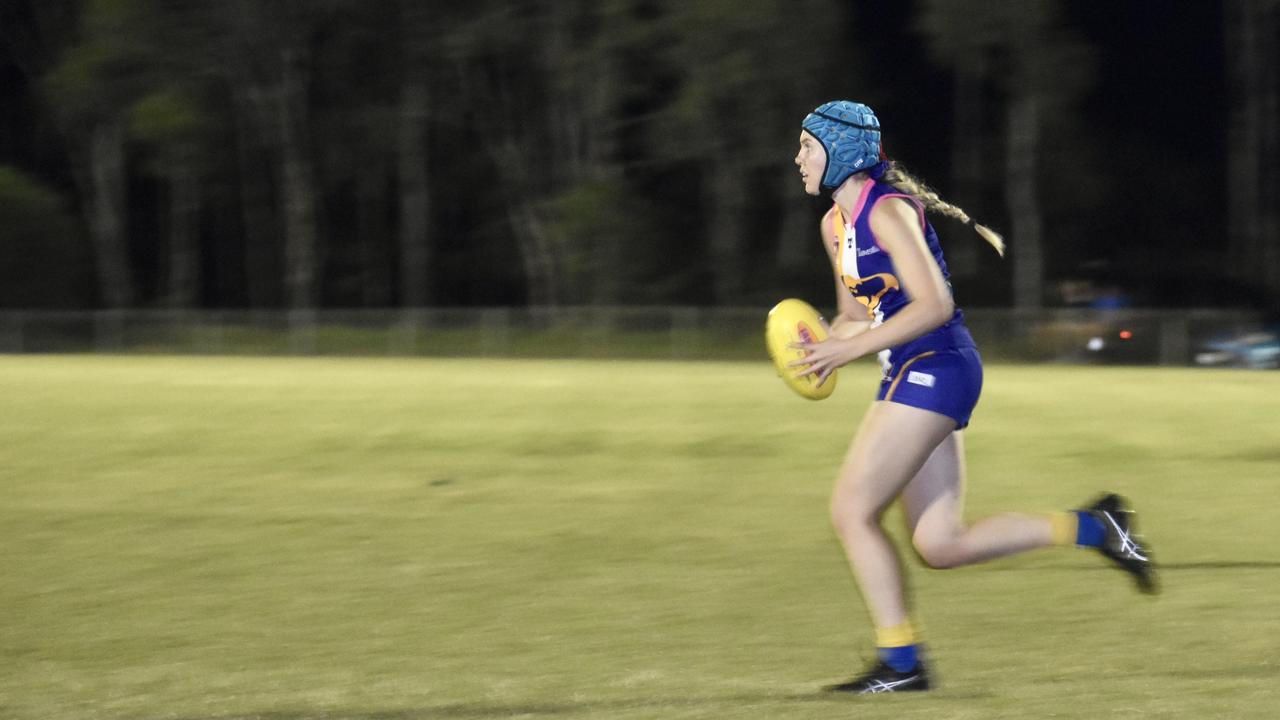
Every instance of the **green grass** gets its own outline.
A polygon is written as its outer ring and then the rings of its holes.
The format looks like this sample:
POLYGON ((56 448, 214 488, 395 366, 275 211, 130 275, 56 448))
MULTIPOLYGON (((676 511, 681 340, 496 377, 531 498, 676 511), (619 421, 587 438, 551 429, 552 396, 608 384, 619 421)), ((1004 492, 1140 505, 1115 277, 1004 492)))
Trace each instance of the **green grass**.
POLYGON ((0 358, 0 718, 411 720, 415 718, 1274 718, 1279 672, 1280 531, 1275 514, 1280 446, 1280 374, 1196 370, 990 366, 985 394, 969 434, 969 513, 1069 508, 1103 487, 1131 495, 1164 568, 1165 594, 1146 600, 1092 554, 1063 548, 950 572, 926 570, 910 559, 913 587, 943 686, 936 694, 868 699, 824 697, 815 688, 856 672, 871 653, 867 618, 826 521, 826 498, 836 465, 876 385, 871 365, 846 369, 832 399, 812 404, 791 396, 764 363, 724 363, 50 356, 0 358))

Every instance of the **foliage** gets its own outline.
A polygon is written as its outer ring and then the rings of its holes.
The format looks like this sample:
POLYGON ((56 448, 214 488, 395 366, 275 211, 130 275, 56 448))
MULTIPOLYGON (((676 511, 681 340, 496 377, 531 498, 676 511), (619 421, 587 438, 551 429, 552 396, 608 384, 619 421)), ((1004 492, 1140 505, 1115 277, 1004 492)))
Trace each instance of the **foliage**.
POLYGON ((178 142, 187 141, 197 136, 200 130, 200 118, 188 99, 175 92, 162 90, 149 94, 138 101, 131 109, 131 129, 134 136, 142 140, 158 143, 178 142))
POLYGON ((39 308, 75 306, 92 300, 84 294, 84 275, 79 269, 83 260, 78 227, 63 198, 38 180, 14 168, 0 165, 0 307, 39 308))
MULTIPOLYGON (((798 287, 812 260, 784 249, 813 224, 797 201, 790 162, 799 120, 806 110, 835 97, 861 98, 914 110, 895 119, 894 137, 915 157, 945 157, 946 96, 923 91, 914 81, 927 72, 983 72, 979 98, 992 106, 974 135, 1007 135, 1002 119, 1012 98, 1035 98, 1044 127, 1029 166, 1041 179, 1047 265, 1070 264, 1092 212, 1122 213, 1104 205, 1115 186, 1131 178, 1096 172, 1117 142, 1082 120, 1101 59, 1075 29, 1076 6, 1056 0, 995 3, 937 0, 901 7, 819 0, 538 0, 453 3, 261 0, 19 0, 0 9, 0 38, 28 82, 8 95, 36 113, 4 124, 33 127, 54 159, 33 171, 51 185, 76 187, 75 203, 94 249, 76 256, 106 270, 98 283, 136 284, 142 306, 171 302, 153 268, 186 266, 199 290, 182 296, 217 305, 272 305, 290 299, 336 306, 383 304, 417 296, 404 288, 443 288, 436 303, 751 302, 799 287, 827 294, 825 279, 798 287), (611 277, 620 262, 643 270, 635 281, 611 277), (874 25, 881 12, 898 26, 889 34, 874 25), (684 267, 660 271, 677 250, 684 267)), ((990 176, 984 199, 998 218, 1003 155, 989 146, 967 177, 990 176)), ((1007 267, 986 271, 982 285, 1001 289, 1007 267)))
MULTIPOLYGON (((726 0, 704 2, 672 2, 661 26, 668 39, 659 46, 662 57, 678 79, 678 90, 653 128, 653 140, 660 153, 664 150, 675 159, 691 158, 714 163, 728 154, 745 167, 787 164, 800 120, 809 109, 825 99, 817 83, 842 35, 855 30, 842 24, 843 11, 836 3, 823 0, 786 1, 774 0, 744 4, 726 0)), ((844 87, 856 86, 855 69, 843 67, 844 87)))
POLYGON ((78 43, 69 48, 55 67, 50 70, 46 83, 51 95, 63 113, 77 123, 87 123, 97 115, 119 111, 146 92, 145 74, 159 59, 151 51, 148 37, 140 31, 145 26, 147 18, 146 0, 89 0, 84 6, 78 43))

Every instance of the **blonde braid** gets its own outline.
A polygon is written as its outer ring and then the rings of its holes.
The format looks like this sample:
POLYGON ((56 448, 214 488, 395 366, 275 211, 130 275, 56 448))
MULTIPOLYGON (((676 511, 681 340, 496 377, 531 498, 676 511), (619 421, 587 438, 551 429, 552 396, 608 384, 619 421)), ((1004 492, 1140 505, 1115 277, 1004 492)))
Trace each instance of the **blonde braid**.
POLYGON ((909 174, 895 161, 890 161, 888 169, 884 173, 881 180, 906 194, 910 195, 922 203, 925 209, 956 219, 971 227, 985 240, 994 247, 1000 256, 1004 257, 1005 245, 1002 236, 986 226, 977 223, 961 208, 941 199, 937 193, 917 178, 909 174))

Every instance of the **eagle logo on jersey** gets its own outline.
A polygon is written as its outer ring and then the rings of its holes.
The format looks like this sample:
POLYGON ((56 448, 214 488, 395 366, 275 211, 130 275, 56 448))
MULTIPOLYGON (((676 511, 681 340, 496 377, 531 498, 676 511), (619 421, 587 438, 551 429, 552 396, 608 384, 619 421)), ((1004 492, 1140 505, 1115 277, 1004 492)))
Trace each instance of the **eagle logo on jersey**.
POLYGON ((884 295, 890 291, 901 289, 897 278, 889 273, 878 273, 864 278, 856 278, 849 275, 843 275, 843 282, 852 296, 867 307, 869 316, 874 317, 884 295))

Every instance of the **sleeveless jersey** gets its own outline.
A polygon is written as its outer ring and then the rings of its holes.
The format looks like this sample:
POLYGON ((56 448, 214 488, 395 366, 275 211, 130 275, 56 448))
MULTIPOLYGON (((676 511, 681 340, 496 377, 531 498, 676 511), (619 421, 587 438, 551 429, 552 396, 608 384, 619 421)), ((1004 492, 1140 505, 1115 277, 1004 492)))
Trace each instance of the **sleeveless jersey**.
MULTIPOLYGON (((837 245, 836 259, 845 286, 855 300, 865 308, 874 328, 891 318, 910 302, 909 294, 897 276, 890 256, 879 244, 871 228, 870 216, 876 203, 886 198, 904 198, 911 202, 918 211, 927 246, 950 288, 949 274, 935 230, 925 219, 923 208, 916 199, 888 185, 868 179, 852 212, 852 222, 847 220, 837 204, 830 211, 831 225, 829 231, 837 245)), ((894 364, 903 362, 923 352, 976 346, 964 323, 962 311, 957 308, 948 322, 924 335, 883 351, 878 356, 886 375, 890 373, 894 364)))

